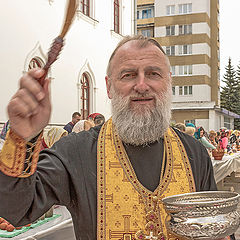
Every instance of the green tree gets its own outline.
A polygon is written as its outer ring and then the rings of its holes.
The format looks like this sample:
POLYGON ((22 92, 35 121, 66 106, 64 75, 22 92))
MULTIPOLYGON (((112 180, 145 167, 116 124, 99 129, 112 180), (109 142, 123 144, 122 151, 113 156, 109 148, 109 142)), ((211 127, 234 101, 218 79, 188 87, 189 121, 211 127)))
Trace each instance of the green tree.
POLYGON ((224 75, 223 76, 224 79, 222 80, 225 86, 221 87, 220 99, 220 103, 221 107, 226 109, 232 112, 237 113, 238 103, 237 105, 238 99, 237 95, 238 87, 238 81, 236 77, 236 71, 235 71, 233 66, 232 65, 231 58, 229 58, 228 63, 228 64, 225 68, 226 71, 224 75))
MULTIPOLYGON (((237 89, 236 95, 237 99, 236 113, 239 115, 240 115, 240 64, 238 65, 237 66, 236 73, 237 89)), ((240 119, 236 119, 238 118, 234 119, 234 123, 235 129, 236 129, 240 130, 240 119)))

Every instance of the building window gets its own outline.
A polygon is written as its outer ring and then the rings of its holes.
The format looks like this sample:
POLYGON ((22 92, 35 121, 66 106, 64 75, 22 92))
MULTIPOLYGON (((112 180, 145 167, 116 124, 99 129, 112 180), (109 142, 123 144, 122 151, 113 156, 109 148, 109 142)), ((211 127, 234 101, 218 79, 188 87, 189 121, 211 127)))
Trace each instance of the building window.
POLYGON ((182 91, 183 94, 181 95, 192 95, 192 86, 184 86, 182 87, 183 93, 182 91))
POLYGON ((170 5, 166 6, 166 15, 174 15, 175 13, 175 5, 170 5))
POLYGON ((185 14, 193 12, 192 11, 192 3, 188 3, 190 4, 179 4, 179 14, 185 14))
POLYGON ((229 117, 225 117, 224 115, 224 127, 228 129, 231 129, 230 118, 229 117))
POLYGON ((145 29, 147 30, 143 30, 142 29, 141 34, 146 37, 150 37, 151 35, 151 30, 149 29, 145 29))
POLYGON ((188 90, 190 96, 191 95, 193 94, 192 87, 193 86, 188 86, 188 90))
POLYGON ((90 90, 89 79, 86 73, 83 73, 81 80, 81 114, 83 117, 83 119, 86 119, 88 116, 90 112, 90 102, 89 104, 90 98, 90 90))
POLYGON ((179 35, 183 35, 192 34, 192 24, 188 25, 179 25, 179 35))
POLYGON ((180 65, 179 68, 179 75, 192 75, 192 65, 180 65))
POLYGON ((169 67, 171 68, 171 75, 174 76, 176 75, 176 67, 174 66, 169 67))
POLYGON ((192 45, 180 45, 178 46, 179 54, 180 55, 185 55, 192 54, 192 45))
POLYGON ((34 57, 34 59, 33 57, 29 63, 28 67, 28 71, 35 68, 42 68, 44 67, 44 63, 43 60, 38 57, 34 57))
POLYGON ((174 56, 175 54, 175 46, 167 46, 166 49, 166 55, 170 56, 170 55, 174 56))
POLYGON ((117 33, 121 32, 118 30, 120 30, 119 27, 119 21, 120 23, 119 18, 120 17, 119 10, 119 0, 114 0, 114 31, 117 33))
POLYGON ((137 19, 139 19, 139 11, 137 11, 137 19))
POLYGON ((175 25, 171 25, 173 26, 166 26, 166 36, 176 35, 175 34, 175 25))
POLYGON ((179 95, 183 95, 183 87, 181 86, 179 86, 179 95))
POLYGON ((192 86, 179 86, 179 95, 192 95, 192 86))
POLYGON ((79 8, 81 12, 87 16, 90 16, 90 5, 89 4, 90 0, 80 0, 80 3, 79 8))
POLYGON ((172 89, 172 94, 175 95, 176 94, 175 90, 175 86, 173 86, 172 89))
POLYGON ((140 35, 142 35, 148 37, 154 37, 153 34, 153 29, 139 29, 141 30, 137 30, 137 34, 140 35))
POLYGON ((152 18, 152 9, 144 9, 146 10, 142 10, 142 19, 152 18))

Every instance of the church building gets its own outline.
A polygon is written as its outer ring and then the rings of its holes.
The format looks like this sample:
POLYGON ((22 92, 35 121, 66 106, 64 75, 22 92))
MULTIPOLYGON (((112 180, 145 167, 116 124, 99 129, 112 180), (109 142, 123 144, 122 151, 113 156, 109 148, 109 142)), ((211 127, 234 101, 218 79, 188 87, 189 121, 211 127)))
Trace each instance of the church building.
MULTIPOLYGON (((62 50, 56 62, 54 62, 48 74, 51 79, 52 115, 50 121, 50 125, 63 125, 70 121, 72 113, 78 111, 85 119, 90 113, 99 112, 107 118, 111 115, 110 103, 106 93, 105 80, 106 68, 110 55, 117 44, 121 40, 124 35, 132 35, 135 31, 136 0, 77 0, 79 5, 77 11, 76 16, 68 32, 65 37, 65 42, 62 50)), ((19 78, 30 69, 37 67, 43 67, 46 62, 48 51, 53 41, 60 33, 63 23, 67 1, 51 0, 22 0, 20 1, 0 1, 0 7, 1 11, 0 18, 0 27, 1 31, 0 46, 0 54, 1 58, 0 71, 1 71, 0 120, 1 125, 7 121, 6 107, 11 97, 17 89, 19 78)))

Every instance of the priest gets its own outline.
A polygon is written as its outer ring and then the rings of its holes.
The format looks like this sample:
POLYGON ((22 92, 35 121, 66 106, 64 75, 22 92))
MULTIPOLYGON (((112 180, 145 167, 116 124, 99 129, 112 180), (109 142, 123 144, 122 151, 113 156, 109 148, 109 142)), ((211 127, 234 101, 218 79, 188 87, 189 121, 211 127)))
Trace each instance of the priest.
POLYGON ((20 79, 20 88, 9 102, 8 111, 11 126, 0 156, 0 188, 1 194, 0 215, 8 220, 16 226, 33 222, 55 204, 64 205, 71 213, 77 240, 140 239, 159 239, 172 240, 182 239, 168 231, 165 224, 166 214, 161 200, 165 197, 178 194, 200 191, 216 190, 211 161, 203 145, 191 137, 169 126, 171 115, 171 99, 172 91, 170 67, 169 61, 162 48, 156 40, 140 36, 124 37, 111 55, 107 69, 106 84, 108 96, 111 100, 112 108, 112 117, 104 124, 79 133, 74 133, 62 138, 49 149, 43 150, 39 155, 40 143, 43 129, 48 123, 51 112, 51 105, 49 89, 49 79, 45 80, 43 87, 36 81, 45 73, 40 69, 32 69, 20 79))

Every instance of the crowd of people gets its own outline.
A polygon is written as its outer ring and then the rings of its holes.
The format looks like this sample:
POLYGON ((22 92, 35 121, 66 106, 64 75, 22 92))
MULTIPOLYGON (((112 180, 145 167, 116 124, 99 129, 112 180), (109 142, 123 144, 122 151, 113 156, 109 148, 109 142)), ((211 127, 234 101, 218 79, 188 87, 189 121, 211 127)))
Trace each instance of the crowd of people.
POLYGON ((219 129, 219 131, 211 130, 209 132, 205 131, 203 127, 201 126, 196 127, 193 123, 187 123, 186 125, 182 123, 175 123, 174 127, 200 141, 206 148, 211 156, 213 151, 222 151, 226 153, 236 152, 238 149, 240 145, 240 131, 236 130, 228 129, 224 127, 219 129))
MULTIPOLYGON (((73 132, 78 133, 82 131, 87 131, 92 127, 96 126, 101 125, 105 122, 105 118, 102 114, 98 113, 93 113, 88 116, 86 120, 82 120, 81 115, 79 112, 74 112, 72 115, 72 121, 68 123, 63 127, 55 126, 51 127, 47 127, 43 134, 41 144, 41 150, 45 149, 46 148, 51 148, 55 142, 57 142, 61 137, 66 136, 70 133, 73 132)), ((3 126, 3 127, 0 134, 0 150, 2 149, 6 136, 7 133, 10 128, 10 126, 9 119, 3 126)))

